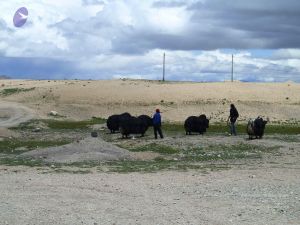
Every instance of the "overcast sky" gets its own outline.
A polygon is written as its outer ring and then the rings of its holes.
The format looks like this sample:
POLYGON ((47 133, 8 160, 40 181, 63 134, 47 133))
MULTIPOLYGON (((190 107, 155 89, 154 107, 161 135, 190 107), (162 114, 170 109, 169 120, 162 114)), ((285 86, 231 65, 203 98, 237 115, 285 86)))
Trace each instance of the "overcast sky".
POLYGON ((300 0, 177 0, 12 0, 6 1, 0 0, 0 75, 7 75, 14 78, 47 79, 106 79, 127 77, 131 78, 160 79, 162 75, 162 54, 166 52, 166 75, 169 80, 218 81, 229 80, 231 75, 231 54, 234 54, 234 75, 236 79, 246 81, 273 81, 277 82, 291 80, 300 82, 300 0), (27 7, 29 12, 28 22, 20 28, 14 27, 12 19, 16 10, 23 6, 27 7))

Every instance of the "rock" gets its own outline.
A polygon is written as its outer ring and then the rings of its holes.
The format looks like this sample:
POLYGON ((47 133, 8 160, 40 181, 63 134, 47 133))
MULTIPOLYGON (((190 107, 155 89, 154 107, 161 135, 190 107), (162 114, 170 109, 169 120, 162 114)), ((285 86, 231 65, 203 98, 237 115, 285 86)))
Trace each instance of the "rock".
POLYGON ((37 127, 38 128, 34 128, 33 132, 41 132, 41 128, 37 127))
MULTIPOLYGON (((25 147, 19 147, 14 150, 18 151, 25 151, 29 150, 25 147)), ((13 150, 12 151, 13 153, 13 150)))
POLYGON ((98 133, 96 131, 92 131, 91 134, 91 136, 95 138, 98 137, 98 133))
POLYGON ((57 116, 59 114, 55 111, 50 111, 50 115, 53 116, 57 116))
POLYGON ((55 165, 51 165, 51 168, 55 168, 55 165))

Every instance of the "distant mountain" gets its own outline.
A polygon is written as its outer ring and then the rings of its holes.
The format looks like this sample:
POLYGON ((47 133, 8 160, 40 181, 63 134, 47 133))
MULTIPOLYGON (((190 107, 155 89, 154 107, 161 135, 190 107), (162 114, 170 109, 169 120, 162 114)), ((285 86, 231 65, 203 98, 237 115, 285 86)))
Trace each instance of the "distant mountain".
POLYGON ((1 80, 5 79, 9 79, 11 78, 5 75, 0 75, 0 80, 3 79, 1 80))

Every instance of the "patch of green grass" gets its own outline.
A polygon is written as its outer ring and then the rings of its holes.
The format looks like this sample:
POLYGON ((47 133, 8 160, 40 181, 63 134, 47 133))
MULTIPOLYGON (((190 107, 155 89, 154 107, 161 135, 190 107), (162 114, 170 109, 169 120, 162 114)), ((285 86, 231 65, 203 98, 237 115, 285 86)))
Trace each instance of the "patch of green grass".
POLYGON ((205 147, 195 148, 189 149, 184 152, 182 160, 195 161, 204 161, 223 160, 238 159, 257 158, 261 158, 263 153, 270 153, 270 152, 278 150, 279 148, 278 146, 272 147, 258 146, 254 145, 244 144, 240 143, 242 144, 232 145, 213 145, 205 147))
POLYGON ((124 173, 140 172, 147 173, 152 173, 164 170, 175 170, 179 171, 196 170, 201 170, 205 172, 209 169, 210 171, 217 170, 222 170, 231 168, 227 165, 223 165, 211 164, 207 165, 201 164, 193 164, 182 161, 167 160, 160 158, 150 161, 127 161, 113 162, 109 162, 104 165, 98 167, 98 171, 124 173))
MULTIPOLYGON (((292 124, 281 124, 275 125, 271 124, 267 124, 265 130, 265 134, 284 134, 288 135, 289 134, 291 135, 296 134, 300 134, 300 127, 292 124)), ((225 133, 230 131, 229 126, 225 123, 220 123, 216 124, 211 124, 207 131, 209 133, 225 133)), ((237 127, 237 133, 239 134, 243 134, 247 135, 246 128, 246 124, 238 124, 237 127)))
POLYGON ((172 162, 170 161, 165 160, 161 160, 159 161, 129 161, 111 162, 107 162, 106 164, 99 167, 98 168, 99 171, 103 171, 102 168, 105 168, 106 171, 113 172, 123 173, 138 172, 154 172, 166 169, 171 167, 172 162))
MULTIPOLYGON (((217 123, 215 124, 210 124, 208 130, 207 128, 207 133, 228 133, 230 130, 229 125, 226 123, 217 123)), ((237 133, 241 134, 239 133, 245 133, 246 129, 244 126, 245 125, 237 124, 236 128, 237 132, 237 133)))
MULTIPOLYGON (((209 170, 215 170, 226 169, 230 168, 229 165, 221 164, 212 164, 212 162, 241 159, 252 159, 261 158, 264 153, 270 153, 279 149, 279 146, 271 147, 260 146, 245 144, 240 144, 234 145, 213 145, 205 147, 189 149, 187 150, 181 150, 179 154, 174 156, 174 160, 169 160, 162 157, 159 157, 154 160, 150 161, 126 161, 110 162, 103 164, 97 170, 104 171, 125 173, 136 172, 155 172, 163 170, 177 170, 184 171, 192 169, 197 170, 199 169, 207 171, 207 163, 210 163, 210 165, 215 165, 209 170)), ((146 145, 135 149, 142 151, 151 151, 151 145, 146 145)))
POLYGON ((31 88, 11 88, 3 89, 0 93, 2 94, 0 95, 7 96, 15 94, 22 92, 26 92, 31 91, 35 89, 35 87, 31 88))
MULTIPOLYGON (((50 165, 54 165, 53 172, 62 173, 89 173, 91 168, 97 168, 98 171, 109 172, 127 173, 134 172, 155 172, 163 170, 177 170, 181 171, 192 170, 200 170, 206 172, 209 170, 221 170, 230 168, 225 164, 231 161, 229 160, 245 159, 244 160, 260 158, 265 154, 277 152, 280 146, 269 147, 257 145, 241 143, 233 145, 212 145, 195 148, 183 149, 175 149, 168 146, 155 143, 137 147, 132 147, 129 150, 137 152, 144 151, 151 151, 160 153, 162 155, 154 160, 146 161, 122 161, 104 162, 96 161, 78 162, 69 164, 47 163, 41 161, 28 158, 22 158, 19 156, 12 155, 11 149, 13 149, 24 146, 24 142, 17 143, 12 140, 4 140, 7 141, 12 141, 13 143, 4 142, 0 146, 0 153, 5 153, 8 155, 0 157, 0 164, 12 166, 18 166, 20 165, 34 167, 49 167, 50 165), (6 147, 1 152, 2 146, 6 147)), ((42 143, 33 142, 24 147, 30 149, 31 148, 35 149, 37 146, 41 147, 42 143)))
MULTIPOLYGON (((296 134, 300 134, 300 126, 298 126, 294 124, 281 124, 275 125, 271 124, 267 124, 265 130, 265 134, 296 134)), ((228 133, 230 130, 229 125, 226 124, 228 123, 217 123, 213 124, 210 124, 208 129, 207 130, 206 135, 215 134, 221 134, 228 133)), ((167 133, 168 134, 175 134, 182 133, 184 134, 185 132, 183 124, 177 123, 164 123, 162 127, 163 131, 167 133)), ((238 134, 243 134, 247 135, 246 130, 246 124, 237 124, 236 128, 238 134)))
POLYGON ((0 160, 0 165, 13 166, 19 166, 36 167, 40 167, 45 166, 45 162, 44 164, 41 160, 29 159, 31 158, 12 157, 1 157, 0 160))
POLYGON ((162 145, 155 143, 151 143, 151 144, 140 146, 133 148, 126 148, 130 151, 135 152, 143 152, 147 151, 156 152, 162 154, 176 154, 180 152, 180 150, 170 147, 171 146, 162 145))
POLYGON ((70 142, 65 140, 55 141, 39 141, 35 140, 25 141, 14 139, 6 139, 2 141, 0 141, 0 153, 9 154, 20 154, 25 152, 28 151, 39 148, 43 148, 55 146, 59 146, 64 145, 70 143, 70 142), (17 150, 18 148, 22 148, 21 150, 17 150))
POLYGON ((162 126, 163 132, 170 134, 185 133, 184 127, 182 122, 182 124, 178 123, 170 123, 166 122, 165 124, 164 122, 162 126))
POLYGON ((267 123, 265 130, 265 134, 285 134, 287 135, 300 134, 300 126, 290 125, 268 125, 267 123))
POLYGON ((31 129, 31 130, 35 128, 38 123, 42 123, 42 120, 39 120, 33 119, 28 121, 27 121, 20 124, 18 126, 9 128, 9 129, 14 130, 27 130, 31 129))
POLYGON ((200 170, 204 172, 222 170, 231 168, 230 166, 225 164, 213 164, 211 163, 207 164, 191 163, 186 161, 182 161, 168 160, 159 157, 154 160, 148 161, 122 161, 100 162, 93 161, 85 162, 81 162, 68 164, 54 163, 47 163, 40 160, 36 160, 31 158, 24 158, 13 156, 15 157, 0 157, 0 165, 13 166, 22 166, 44 168, 50 168, 51 165, 51 170, 46 170, 45 173, 63 173, 82 174, 86 174, 91 173, 90 168, 96 168, 100 172, 107 172, 128 173, 135 172, 152 173, 164 170, 176 170, 180 171, 195 170, 200 170), (54 166, 52 169, 52 165, 54 166))
MULTIPOLYGON (((184 123, 164 123, 162 127, 163 131, 167 133, 168 134, 185 134, 184 123)), ((207 134, 226 133, 228 133, 230 129, 228 125, 225 123, 218 123, 214 124, 210 124, 209 127, 204 135, 207 134)), ((246 133, 246 125, 242 124, 238 124, 236 128, 237 129, 237 133, 246 133)))
POLYGON ((51 120, 44 120, 48 127, 52 129, 83 129, 87 128, 92 125, 98 124, 102 124, 106 122, 106 120, 102 118, 92 118, 91 120, 83 121, 69 121, 51 120))
POLYGON ((56 168, 58 169, 54 169, 50 171, 49 172, 53 173, 51 172, 58 173, 64 173, 79 174, 88 174, 92 172, 88 170, 78 170, 70 169, 56 168))
POLYGON ((38 126, 39 122, 40 123, 50 128, 51 129, 87 129, 89 126, 97 124, 102 124, 106 122, 106 119, 94 117, 90 120, 82 121, 61 120, 31 120, 20 124, 19 126, 11 128, 10 129, 16 130, 20 130, 33 129, 38 126))

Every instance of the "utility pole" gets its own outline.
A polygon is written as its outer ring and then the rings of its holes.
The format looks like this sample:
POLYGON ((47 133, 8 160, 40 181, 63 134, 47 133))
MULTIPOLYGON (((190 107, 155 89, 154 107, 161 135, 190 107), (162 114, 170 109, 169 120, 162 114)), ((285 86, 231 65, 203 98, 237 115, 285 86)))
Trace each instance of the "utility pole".
POLYGON ((232 65, 231 78, 231 82, 233 82, 233 57, 234 57, 232 53, 232 65))
POLYGON ((162 80, 164 83, 165 79, 165 54, 164 52, 163 59, 163 78, 162 80))

